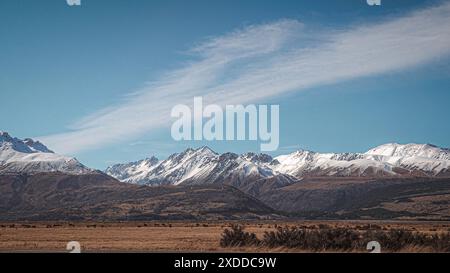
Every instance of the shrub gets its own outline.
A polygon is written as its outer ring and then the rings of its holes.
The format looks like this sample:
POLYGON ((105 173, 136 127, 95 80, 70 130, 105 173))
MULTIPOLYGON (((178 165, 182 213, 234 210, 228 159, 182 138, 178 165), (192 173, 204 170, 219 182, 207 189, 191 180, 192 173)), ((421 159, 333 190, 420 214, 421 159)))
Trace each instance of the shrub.
POLYGON ((225 229, 222 235, 222 237, 220 241, 220 245, 223 247, 234 247, 253 246, 258 245, 261 243, 260 242, 254 233, 245 232, 243 227, 238 225, 232 225, 231 229, 225 229))
POLYGON ((253 246, 259 245, 271 248, 281 247, 303 249, 315 251, 333 250, 350 251, 352 250, 365 251, 367 243, 371 241, 378 241, 383 249, 389 251, 398 251, 410 247, 424 247, 441 252, 450 252, 450 233, 446 233, 430 235, 425 233, 413 232, 402 229, 391 229, 387 231, 381 230, 375 227, 375 230, 356 230, 344 227, 340 228, 313 229, 309 229, 302 227, 279 227, 274 231, 266 231, 262 240, 259 240, 254 233, 245 232, 241 226, 237 225, 233 225, 231 230, 226 229, 223 234, 220 243, 222 247, 253 246))
POLYGON ((340 228, 320 230, 316 229, 312 230, 308 230, 303 228, 293 227, 280 227, 275 231, 265 232, 262 244, 268 247, 282 247, 308 249, 314 250, 339 249, 348 250, 359 246, 359 242, 360 240, 358 232, 348 229, 340 228))

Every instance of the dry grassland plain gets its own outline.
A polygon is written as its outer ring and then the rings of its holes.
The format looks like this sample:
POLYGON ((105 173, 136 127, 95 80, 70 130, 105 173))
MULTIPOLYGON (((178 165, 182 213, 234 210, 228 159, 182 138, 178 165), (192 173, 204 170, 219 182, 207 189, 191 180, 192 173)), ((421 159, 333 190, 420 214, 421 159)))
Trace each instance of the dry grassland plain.
MULTIPOLYGON (((258 237, 262 237, 265 231, 275 230, 278 226, 294 226, 312 229, 319 229, 325 225, 329 227, 342 227, 355 230, 379 229, 384 230, 395 228, 430 234, 450 232, 450 222, 407 222, 373 221, 315 221, 269 222, 240 222, 134 222, 112 223, 63 223, 59 222, 45 223, 41 222, 5 223, 0 223, 0 252, 67 252, 66 246, 69 241, 77 241, 81 244, 82 252, 310 252, 306 249, 290 249, 282 248, 270 249, 262 247, 230 248, 221 248, 220 239, 224 229, 228 228, 233 224, 239 224, 245 227, 245 231, 255 233, 258 237)), ((425 248, 406 248, 399 252, 431 252, 425 248)), ((368 252, 364 248, 359 252, 368 252)))

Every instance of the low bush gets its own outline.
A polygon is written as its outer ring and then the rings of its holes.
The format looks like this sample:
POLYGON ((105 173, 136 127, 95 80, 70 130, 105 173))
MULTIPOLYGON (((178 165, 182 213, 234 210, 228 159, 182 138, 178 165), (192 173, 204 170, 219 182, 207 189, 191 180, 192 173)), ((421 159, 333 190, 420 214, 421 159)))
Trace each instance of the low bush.
POLYGON ((234 247, 253 246, 258 245, 261 243, 260 242, 254 233, 251 233, 245 232, 243 227, 239 225, 232 225, 231 229, 225 229, 225 230, 220 241, 220 245, 223 247, 234 247))
POLYGON ((328 226, 324 229, 309 229, 302 227, 279 227, 274 231, 266 231, 262 239, 258 239, 254 233, 245 232, 243 227, 238 225, 233 225, 231 229, 226 229, 222 235, 220 243, 222 247, 263 246, 270 248, 284 247, 302 249, 316 251, 349 251, 353 250, 360 251, 365 251, 368 242, 373 241, 379 242, 383 250, 392 251, 398 251, 411 247, 418 247, 427 248, 434 251, 445 252, 450 252, 450 233, 435 234, 433 235, 399 229, 390 229, 386 231, 377 228, 374 230, 358 230, 347 228, 333 228, 328 226))

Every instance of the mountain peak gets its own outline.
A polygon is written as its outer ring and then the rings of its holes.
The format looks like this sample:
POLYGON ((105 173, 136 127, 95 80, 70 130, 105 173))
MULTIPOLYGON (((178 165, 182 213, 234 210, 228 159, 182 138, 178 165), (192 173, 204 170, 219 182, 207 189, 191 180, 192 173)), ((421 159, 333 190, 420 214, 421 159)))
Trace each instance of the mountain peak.
POLYGON ((27 173, 50 172, 59 172, 77 174, 92 172, 93 171, 80 163, 74 158, 68 157, 56 154, 39 141, 35 141, 29 138, 23 140, 18 138, 12 137, 6 132, 0 130, 0 171, 5 172, 22 172, 27 173))
POLYGON ((273 159, 271 155, 261 153, 259 154, 251 152, 247 152, 247 153, 242 154, 242 158, 246 159, 245 160, 257 163, 270 163, 273 159))
POLYGON ((144 159, 149 162, 157 162, 160 160, 154 156, 152 156, 149 158, 144 159))
POLYGON ((388 143, 376 147, 370 150, 365 153, 367 155, 374 155, 394 157, 419 157, 432 159, 443 160, 450 160, 450 150, 443 148, 430 144, 422 144, 412 143, 404 144, 392 143, 388 143))
POLYGON ((298 157, 302 157, 309 156, 315 154, 316 154, 316 152, 304 149, 300 149, 290 154, 291 156, 298 157))
POLYGON ((11 143, 15 140, 6 132, 2 131, 0 131, 0 145, 2 145, 2 143, 7 143, 5 142, 11 143))
POLYGON ((209 153, 217 155, 217 153, 207 146, 203 146, 201 147, 200 147, 196 150, 195 151, 202 153, 209 153))
POLYGON ((54 152, 47 148, 45 145, 38 141, 34 141, 34 140, 30 138, 27 138, 23 140, 24 143, 35 151, 37 151, 45 153, 54 153, 54 152))
POLYGON ((9 149, 14 150, 18 152, 25 153, 40 153, 38 152, 47 153, 53 153, 53 151, 49 150, 45 145, 38 141, 34 141, 33 139, 29 138, 27 138, 23 140, 18 138, 12 137, 6 132, 1 131, 3 132, 0 132, 0 146, 2 146, 4 150, 5 149, 9 149))
POLYGON ((8 133, 4 131, 0 131, 0 137, 2 137, 6 139, 7 138, 11 138, 9 134, 8 133))

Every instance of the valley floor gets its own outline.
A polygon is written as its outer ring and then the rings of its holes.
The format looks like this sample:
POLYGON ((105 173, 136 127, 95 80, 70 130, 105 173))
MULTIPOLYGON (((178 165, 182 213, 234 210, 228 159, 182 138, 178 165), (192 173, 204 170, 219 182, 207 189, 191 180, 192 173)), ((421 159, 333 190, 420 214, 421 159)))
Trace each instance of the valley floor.
MULTIPOLYGON (((42 222, 0 223, 0 252, 68 252, 65 247, 69 241, 78 241, 81 246, 82 252, 309 252, 304 249, 289 249, 279 248, 271 249, 259 247, 235 248, 221 248, 220 243, 221 236, 224 230, 234 224, 239 224, 245 227, 245 231, 254 233, 261 239, 265 231, 275 230, 277 226, 295 226, 310 229, 320 229, 326 227, 342 227, 354 230, 387 230, 393 228, 432 234, 450 232, 450 222, 433 222, 367 221, 294 221, 288 222, 262 221, 236 222, 228 221, 224 222, 135 222, 109 223, 70 223, 42 222)), ((403 252, 429 252, 429 249, 413 248, 400 250, 403 252)), ((354 252, 366 252, 365 248, 354 252)))

